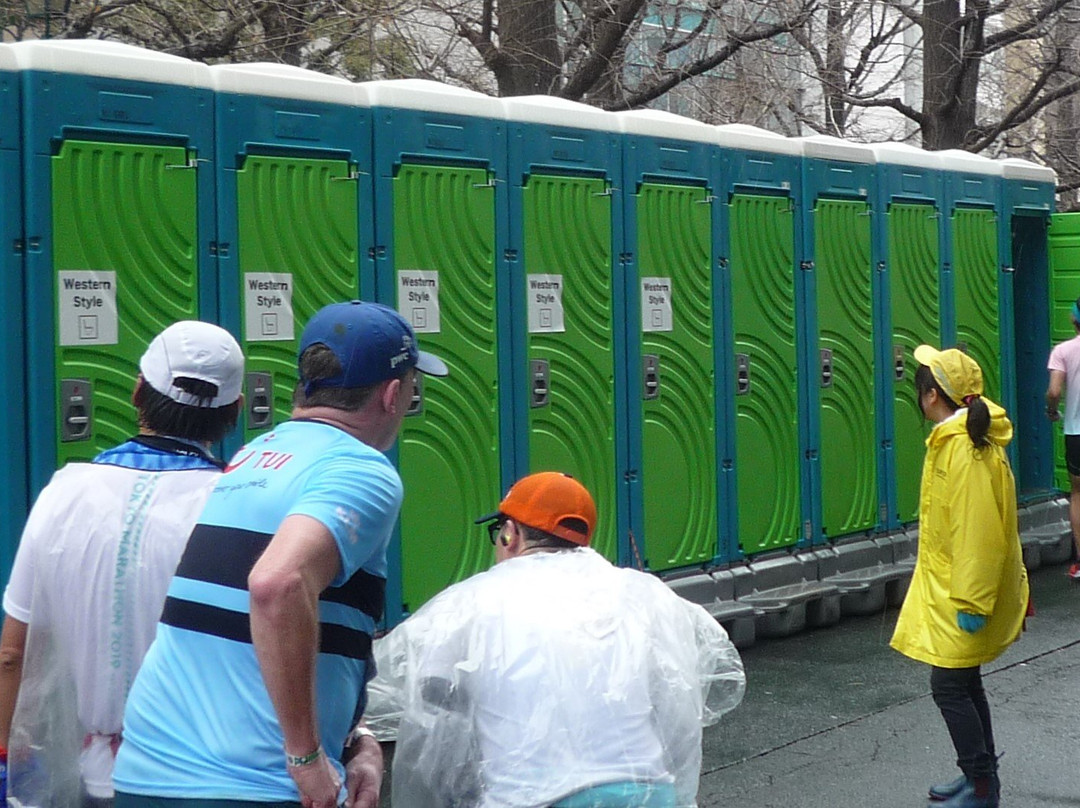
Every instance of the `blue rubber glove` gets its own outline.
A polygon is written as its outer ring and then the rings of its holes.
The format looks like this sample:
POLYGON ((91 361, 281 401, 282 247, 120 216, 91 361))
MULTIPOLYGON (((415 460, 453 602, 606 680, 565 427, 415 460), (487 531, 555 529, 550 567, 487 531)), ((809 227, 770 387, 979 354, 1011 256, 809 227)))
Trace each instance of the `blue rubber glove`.
POLYGON ((969 613, 960 610, 957 614, 957 624, 963 631, 973 634, 985 627, 987 620, 985 615, 969 613))

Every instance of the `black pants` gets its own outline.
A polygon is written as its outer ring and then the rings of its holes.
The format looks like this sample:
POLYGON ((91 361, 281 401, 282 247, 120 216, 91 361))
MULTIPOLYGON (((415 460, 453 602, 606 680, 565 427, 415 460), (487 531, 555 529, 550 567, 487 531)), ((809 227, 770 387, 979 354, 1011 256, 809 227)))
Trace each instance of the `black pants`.
POLYGON ((996 755, 989 707, 983 687, 980 668, 947 669, 934 666, 931 673, 931 686, 933 698, 943 716, 957 754, 957 765, 968 778, 989 777, 996 773, 996 755))

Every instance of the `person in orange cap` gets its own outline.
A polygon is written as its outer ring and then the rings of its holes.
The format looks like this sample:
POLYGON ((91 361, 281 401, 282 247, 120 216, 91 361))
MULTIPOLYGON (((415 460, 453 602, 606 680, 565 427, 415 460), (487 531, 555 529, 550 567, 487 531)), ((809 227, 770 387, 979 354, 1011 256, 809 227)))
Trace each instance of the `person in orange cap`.
POLYGON ((616 567, 589 547, 598 515, 593 499, 582 483, 560 472, 539 472, 516 482, 495 512, 476 521, 486 523, 497 561, 494 568, 444 590, 375 646, 379 671, 371 692, 388 696, 401 711, 392 776, 392 804, 436 808, 453 806, 585 808, 671 808, 695 805, 700 767, 702 726, 714 722, 740 702, 746 684, 740 658, 721 626, 704 609, 680 598, 653 575, 616 567))
POLYGON ((919 405, 926 418, 935 424, 927 439, 920 495, 919 550, 914 574, 890 645, 904 655, 931 665, 931 689, 954 745, 962 774, 952 782, 930 787, 930 799, 944 808, 997 808, 999 801, 998 767, 989 706, 983 687, 980 666, 998 657, 1020 635, 1028 601, 1028 583, 1018 535, 1015 483, 1005 451, 1014 431, 1003 409, 983 395, 983 373, 976 361, 958 349, 939 350, 923 344, 914 351, 919 365, 915 378, 919 405))

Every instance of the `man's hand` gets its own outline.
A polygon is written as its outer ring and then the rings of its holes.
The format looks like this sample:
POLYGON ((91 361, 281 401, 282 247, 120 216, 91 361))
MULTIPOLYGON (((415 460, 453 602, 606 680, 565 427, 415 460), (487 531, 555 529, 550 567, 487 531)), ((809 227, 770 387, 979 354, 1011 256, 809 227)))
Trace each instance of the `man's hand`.
POLYGON ((1057 422, 1060 418, 1060 412, 1056 409, 1048 409, 1046 412, 1048 419, 1052 422, 1057 422))
POLYGON ((298 788, 303 808, 337 808, 341 784, 339 775, 325 754, 321 754, 317 760, 310 764, 302 766, 289 766, 288 771, 298 788))
POLYGON ((375 738, 368 736, 361 736, 354 745, 357 750, 346 765, 346 783, 347 793, 344 808, 378 808, 384 764, 381 746, 375 738))

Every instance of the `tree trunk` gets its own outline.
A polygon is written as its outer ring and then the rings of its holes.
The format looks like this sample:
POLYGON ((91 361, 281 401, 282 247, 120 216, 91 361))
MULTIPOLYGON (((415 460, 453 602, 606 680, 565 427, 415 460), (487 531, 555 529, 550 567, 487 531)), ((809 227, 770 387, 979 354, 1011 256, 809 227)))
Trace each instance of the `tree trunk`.
POLYGON ((976 126, 976 94, 981 56, 977 51, 982 45, 982 19, 970 15, 965 19, 961 18, 958 0, 926 0, 924 7, 923 90, 923 147, 932 150, 963 148, 976 126))
POLYGON ((826 39, 825 72, 823 81, 826 121, 830 134, 843 137, 846 129, 847 109, 843 96, 847 88, 845 69, 845 47, 847 43, 843 25, 842 0, 828 0, 826 20, 826 39))
POLYGON ((307 40, 308 35, 304 11, 308 4, 307 0, 289 0, 283 3, 269 3, 259 15, 259 19, 265 34, 264 46, 269 55, 269 60, 296 66, 301 64, 303 47, 307 40))
MULTIPOLYGON (((1075 211, 1080 209, 1080 199, 1076 190, 1080 185, 1080 97, 1071 94, 1049 107, 1046 117, 1046 144, 1045 161, 1057 171, 1059 183, 1071 189, 1060 194, 1058 211, 1075 211)), ((1076 58, 1076 43, 1080 42, 1080 20, 1073 19, 1069 14, 1064 14, 1053 31, 1051 44, 1058 52, 1059 58, 1065 65, 1076 58)), ((1068 76, 1059 75, 1051 81, 1051 87, 1055 88, 1068 81, 1068 76)))
POLYGON ((556 23, 556 8, 554 0, 503 0, 498 6, 500 64, 495 70, 500 96, 509 96, 553 93, 558 83, 561 60, 558 47, 556 23))

